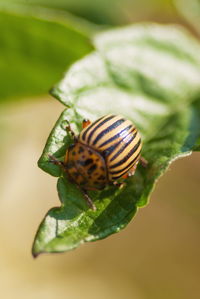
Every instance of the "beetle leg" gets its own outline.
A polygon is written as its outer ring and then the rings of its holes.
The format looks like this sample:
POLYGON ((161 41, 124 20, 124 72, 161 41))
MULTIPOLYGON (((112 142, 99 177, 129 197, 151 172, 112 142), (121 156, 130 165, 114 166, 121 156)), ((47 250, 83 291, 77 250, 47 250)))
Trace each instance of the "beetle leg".
POLYGON ((85 190, 81 191, 83 192, 84 198, 86 201, 89 207, 94 211, 96 211, 96 207, 91 199, 85 190))
POLYGON ((76 135, 72 129, 69 123, 68 124, 66 127, 66 131, 71 133, 71 134, 73 138, 75 143, 77 140, 77 139, 76 135))
POLYGON ((66 170, 63 162, 58 160, 59 159, 57 159, 52 155, 48 155, 50 159, 49 162, 53 163, 54 165, 58 165, 59 166, 65 171, 66 170))
POLYGON ((89 196, 86 190, 82 188, 78 185, 77 184, 78 189, 83 193, 84 198, 87 203, 88 206, 94 211, 96 211, 96 207, 93 202, 91 198, 89 196))
POLYGON ((136 170, 138 162, 128 171, 128 177, 133 176, 136 170))
POLYGON ((68 160, 69 152, 68 148, 65 155, 64 164, 67 164, 68 160))
POLYGON ((91 124, 91 121, 89 120, 84 119, 82 123, 82 127, 83 129, 87 127, 87 126, 91 124))
POLYGON ((120 189, 122 189, 126 184, 127 183, 123 182, 120 183, 116 181, 115 182, 114 180, 113 185, 119 188, 120 189))
POLYGON ((68 124, 65 128, 67 132, 70 132, 74 140, 74 142, 78 140, 77 139, 76 135, 71 127, 71 126, 68 120, 66 120, 67 124, 68 124))
POLYGON ((140 157, 141 166, 142 165, 145 169, 147 167, 148 163, 148 162, 144 157, 140 157))

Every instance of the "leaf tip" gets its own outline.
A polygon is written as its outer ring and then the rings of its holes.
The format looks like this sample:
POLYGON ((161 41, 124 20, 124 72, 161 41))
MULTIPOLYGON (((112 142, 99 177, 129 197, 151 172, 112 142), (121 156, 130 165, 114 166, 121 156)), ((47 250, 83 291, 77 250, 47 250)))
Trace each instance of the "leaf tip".
POLYGON ((35 259, 40 255, 44 253, 45 253, 45 251, 38 249, 37 248, 35 242, 36 241, 34 241, 31 252, 33 258, 35 259))
POLYGON ((61 101, 60 91, 58 87, 56 85, 54 86, 49 90, 49 94, 55 98, 59 101, 61 101))
POLYGON ((55 86, 54 86, 49 90, 49 94, 55 97, 57 96, 57 94, 55 90, 56 90, 55 86))
POLYGON ((36 253, 32 252, 32 257, 35 259, 38 257, 39 253, 36 253))
POLYGON ((33 258, 36 259, 39 255, 41 252, 38 252, 35 248, 35 241, 34 241, 31 252, 33 258))

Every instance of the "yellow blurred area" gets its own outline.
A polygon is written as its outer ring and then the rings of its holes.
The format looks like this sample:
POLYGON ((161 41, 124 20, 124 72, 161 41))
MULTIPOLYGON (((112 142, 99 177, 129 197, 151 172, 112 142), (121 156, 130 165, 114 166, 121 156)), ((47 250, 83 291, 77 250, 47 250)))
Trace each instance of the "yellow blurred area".
POLYGON ((42 255, 34 260, 31 255, 31 246, 37 227, 47 211, 53 206, 59 205, 56 189, 56 179, 42 172, 37 166, 37 161, 41 153, 49 133, 63 108, 60 104, 49 98, 32 101, 20 102, 17 107, 11 104, 1 108, 1 125, 7 133, 2 136, 4 145, 1 149, 0 212, 0 223, 1 239, 0 254, 1 258, 0 271, 1 298, 29 299, 33 298, 44 299, 79 299, 83 298, 108 299, 177 299, 200 298, 200 261, 199 256, 200 240, 199 236, 200 214, 199 188, 200 176, 200 153, 196 153, 189 157, 176 161, 159 181, 148 206, 140 210, 134 219, 125 230, 104 240, 82 246, 74 251, 63 254, 42 255))

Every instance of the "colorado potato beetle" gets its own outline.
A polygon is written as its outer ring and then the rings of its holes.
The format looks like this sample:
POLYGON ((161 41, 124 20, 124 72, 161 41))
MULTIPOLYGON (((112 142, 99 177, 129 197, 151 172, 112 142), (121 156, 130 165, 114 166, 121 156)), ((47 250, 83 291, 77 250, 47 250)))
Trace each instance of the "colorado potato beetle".
POLYGON ((61 166, 71 181, 74 182, 83 193, 88 205, 95 211, 95 207, 86 190, 102 190, 108 185, 112 184, 121 187, 123 183, 119 183, 118 179, 122 178, 124 179, 134 174, 139 160, 142 160, 143 164, 145 164, 145 160, 140 156, 142 146, 140 134, 132 122, 119 115, 107 115, 98 119, 92 123, 88 121, 83 121, 83 129, 77 137, 68 125, 67 129, 72 134, 74 141, 72 145, 67 149, 64 162, 61 162, 50 156, 52 162, 61 166))

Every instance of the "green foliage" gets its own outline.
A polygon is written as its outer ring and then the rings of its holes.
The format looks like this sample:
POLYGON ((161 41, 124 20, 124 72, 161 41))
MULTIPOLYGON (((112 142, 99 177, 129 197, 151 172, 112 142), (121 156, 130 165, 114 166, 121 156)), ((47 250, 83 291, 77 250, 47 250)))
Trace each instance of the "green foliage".
POLYGON ((51 133, 39 162, 39 167, 51 175, 59 177, 57 186, 61 207, 51 209, 41 224, 37 233, 33 247, 33 255, 36 256, 43 252, 61 252, 73 249, 83 243, 104 238, 111 234, 119 231, 127 225, 135 214, 138 208, 146 204, 153 187, 158 178, 162 175, 172 161, 180 157, 188 155, 194 150, 200 150, 200 44, 181 28, 173 26, 161 26, 153 24, 143 24, 108 31, 97 35, 94 41, 97 50, 76 63, 69 69, 64 78, 52 91, 53 95, 68 107, 62 114, 51 133), (127 180, 126 186, 120 190, 115 187, 109 187, 101 192, 95 191, 89 193, 97 208, 97 212, 89 209, 76 185, 69 183, 59 167, 50 163, 48 155, 51 154, 62 160, 71 140, 65 128, 68 119, 76 133, 80 132, 82 118, 89 118, 94 121, 100 116, 109 113, 121 114, 133 121, 139 129, 143 138, 143 150, 142 154, 149 162, 146 169, 139 165, 135 175, 127 180))
POLYGON ((28 0, 30 1, 24 0, 0 0, 0 2, 7 2, 11 4, 16 4, 29 5, 30 8, 36 6, 54 9, 61 10, 67 12, 73 13, 73 14, 98 24, 109 24, 118 23, 124 14, 121 10, 121 5, 125 6, 129 4, 129 0, 123 0, 123 5, 121 0, 109 0, 111 1, 103 0, 97 0, 93 1, 89 0, 55 0, 28 0))
POLYGON ((153 17, 160 20, 164 20, 168 19, 172 20, 172 16, 175 14, 175 10, 172 4, 173 0, 133 0, 94 0, 96 1, 88 0, 22 0, 0 0, 0 2, 6 2, 11 4, 15 3, 29 5, 31 8, 37 6, 66 11, 83 18, 88 20, 96 24, 100 24, 119 25, 126 24, 132 22, 144 20, 152 20, 153 17))
POLYGON ((178 10, 187 21, 194 27, 196 31, 200 34, 200 1, 198 0, 189 0, 191 1, 183 0, 174 0, 175 3, 178 10))
POLYGON ((0 97, 0 102, 9 98, 26 96, 47 93, 56 80, 59 80, 62 73, 66 67, 92 50, 92 46, 87 33, 77 28, 82 24, 65 20, 52 15, 48 15, 48 13, 35 11, 33 10, 31 15, 31 11, 24 8, 5 7, 6 9, 0 6, 0 34, 1 38, 0 49, 0 54, 1 58, 0 65, 1 82, 0 97))

